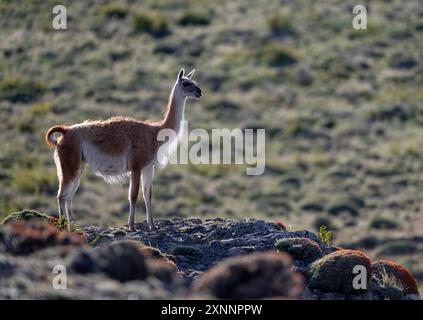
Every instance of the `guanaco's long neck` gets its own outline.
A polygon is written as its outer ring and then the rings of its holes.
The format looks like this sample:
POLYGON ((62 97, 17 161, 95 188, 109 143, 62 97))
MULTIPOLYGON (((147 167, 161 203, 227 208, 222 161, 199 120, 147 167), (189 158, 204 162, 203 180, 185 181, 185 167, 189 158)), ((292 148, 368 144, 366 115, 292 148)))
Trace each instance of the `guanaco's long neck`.
POLYGON ((186 97, 184 97, 178 88, 176 84, 173 88, 170 96, 168 106, 164 118, 161 123, 162 128, 171 129, 177 132, 181 129, 181 123, 184 118, 184 112, 186 100, 186 97))

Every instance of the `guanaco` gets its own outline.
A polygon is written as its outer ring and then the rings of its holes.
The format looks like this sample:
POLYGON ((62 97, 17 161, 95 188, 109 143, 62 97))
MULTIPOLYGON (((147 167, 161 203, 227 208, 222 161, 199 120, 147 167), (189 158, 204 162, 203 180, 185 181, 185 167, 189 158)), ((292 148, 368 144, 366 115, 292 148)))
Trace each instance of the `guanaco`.
POLYGON ((201 98, 202 90, 192 78, 195 69, 186 75, 182 67, 172 88, 166 111, 162 120, 158 121, 141 121, 127 117, 114 117, 107 120, 87 121, 69 126, 59 125, 50 128, 45 135, 45 140, 48 145, 55 148, 54 156, 59 184, 57 200, 59 215, 66 215, 69 230, 73 222, 72 201, 79 184, 86 163, 92 168, 94 172, 110 183, 120 182, 126 177, 130 176, 129 195, 129 211, 128 224, 130 231, 135 231, 135 206, 137 202, 139 190, 141 183, 146 210, 146 220, 150 230, 155 229, 152 216, 152 189, 154 169, 158 163, 157 155, 159 148, 163 143, 157 139, 160 131, 164 129, 170 129, 175 131, 176 141, 180 139, 184 118, 184 111, 187 98, 201 98), (54 136, 60 134, 59 138, 54 136))

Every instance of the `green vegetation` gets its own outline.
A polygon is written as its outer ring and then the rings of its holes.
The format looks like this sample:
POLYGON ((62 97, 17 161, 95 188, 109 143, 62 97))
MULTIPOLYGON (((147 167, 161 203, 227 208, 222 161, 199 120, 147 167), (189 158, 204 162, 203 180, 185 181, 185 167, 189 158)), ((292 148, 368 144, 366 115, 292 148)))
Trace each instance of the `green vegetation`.
POLYGON ((354 275, 353 270, 355 266, 360 265, 366 268, 367 281, 370 282, 371 276, 371 262, 368 256, 361 252, 356 250, 339 250, 325 256, 311 264, 308 269, 309 281, 309 286, 323 291, 345 293, 350 294, 359 293, 363 290, 356 290, 353 286, 353 281, 354 275))
POLYGON ((118 3, 111 3, 101 7, 101 10, 102 14, 108 18, 115 18, 122 19, 126 17, 128 13, 128 7, 122 4, 118 3))
POLYGON ((268 22, 269 28, 272 33, 276 35, 294 35, 296 32, 293 21, 288 17, 284 15, 278 14, 274 14, 268 18, 268 22))
POLYGON ((140 11, 133 17, 133 25, 136 32, 145 32, 153 36, 158 38, 166 36, 170 33, 169 27, 165 17, 159 13, 147 11, 140 11))
POLYGON ((291 255, 292 258, 298 260, 314 261, 321 256, 322 252, 320 248, 317 243, 307 238, 289 238, 285 239, 281 239, 277 241, 275 245, 276 249, 280 252, 285 252, 291 255))
POLYGON ((179 255, 184 256, 187 258, 191 260, 197 260, 202 258, 203 256, 203 254, 201 250, 195 247, 189 246, 178 246, 174 248, 173 253, 175 256, 179 255))
POLYGON ((321 225, 317 233, 318 236, 321 241, 325 244, 329 246, 332 245, 334 236, 333 233, 334 232, 329 231, 325 225, 321 225))
POLYGON ((46 87, 44 84, 34 80, 30 80, 18 78, 7 78, 0 82, 0 100, 2 99, 7 100, 11 102, 19 102, 26 103, 31 102, 37 99, 46 91, 46 87))
POLYGON ((262 62, 270 66, 275 67, 282 67, 291 65, 297 63, 301 58, 300 53, 296 50, 292 48, 281 45, 275 43, 271 43, 262 48, 259 54, 262 62))
POLYGON ((187 11, 183 13, 182 13, 177 22, 179 25, 184 26, 202 26, 209 25, 211 21, 211 18, 209 13, 197 12, 191 11, 187 11))
POLYGON ((51 217, 43 213, 33 210, 21 210, 23 211, 15 212, 11 213, 4 218, 1 222, 2 225, 18 220, 20 220, 27 221, 35 218, 47 221, 51 221, 51 217))
POLYGON ((400 227, 399 223, 393 219, 388 218, 384 217, 380 217, 373 219, 370 223, 370 228, 377 229, 396 229, 400 227))

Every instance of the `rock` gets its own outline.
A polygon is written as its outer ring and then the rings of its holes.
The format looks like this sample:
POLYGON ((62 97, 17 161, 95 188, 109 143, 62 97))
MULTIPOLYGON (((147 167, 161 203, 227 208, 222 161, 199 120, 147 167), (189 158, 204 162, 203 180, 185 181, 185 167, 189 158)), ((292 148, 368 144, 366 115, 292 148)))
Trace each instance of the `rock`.
POLYGON ((134 232, 122 232, 122 227, 106 227, 88 226, 84 228, 86 241, 76 235, 59 230, 54 226, 36 219, 12 221, 0 227, 0 288, 10 288, 10 290, 0 290, 0 299, 187 299, 199 297, 216 298, 281 298, 365 300, 372 299, 395 299, 414 300, 419 299, 417 285, 410 280, 403 284, 395 277, 412 280, 412 275, 403 272, 380 285, 377 280, 372 280, 366 292, 351 291, 352 265, 362 264, 369 270, 369 259, 360 252, 327 246, 312 232, 306 230, 292 231, 283 230, 276 223, 253 219, 237 221, 221 219, 179 219, 156 220, 157 231, 149 232, 144 222, 137 224, 141 229, 134 232), (52 289, 51 284, 52 270, 58 264, 66 265, 69 288, 65 293, 52 289), (283 252, 275 252, 275 242, 283 252), (303 283, 306 289, 301 295, 303 283))
POLYGON ((13 271, 16 266, 15 264, 10 257, 6 256, 7 255, 0 254, 0 277, 5 276, 7 276, 10 272, 14 272, 13 271))
POLYGON ((240 247, 234 247, 229 249, 228 251, 228 255, 231 256, 235 256, 244 255, 256 251, 256 248, 252 246, 242 246, 240 247))
POLYGON ((285 252, 291 255, 292 258, 296 260, 305 260, 311 262, 317 259, 322 255, 322 251, 316 242, 307 238, 300 238, 287 238, 278 240, 275 245, 276 249, 281 252, 285 252))
POLYGON ((386 289, 390 288, 394 288, 399 289, 405 295, 411 294, 415 295, 419 295, 418 286, 416 281, 412 275, 410 271, 403 266, 399 264, 392 261, 386 260, 379 260, 372 264, 373 277, 381 289, 386 291, 386 289))
POLYGON ((353 288, 353 278, 356 276, 353 272, 353 268, 358 265, 361 265, 365 267, 367 271, 367 283, 370 283, 371 273, 371 263, 369 257, 357 250, 340 250, 331 253, 318 260, 314 261, 310 266, 308 270, 309 279, 308 284, 310 288, 318 289, 325 292, 335 292, 345 294, 352 294, 363 293, 353 288))
POLYGON ((201 293, 210 294, 217 298, 224 299, 254 299, 267 298, 279 296, 289 298, 298 298, 302 291, 302 277, 291 270, 292 262, 290 257, 285 254, 280 254, 273 252, 264 252, 251 254, 241 257, 233 258, 229 258, 225 260, 205 273, 194 283, 193 290, 201 293))

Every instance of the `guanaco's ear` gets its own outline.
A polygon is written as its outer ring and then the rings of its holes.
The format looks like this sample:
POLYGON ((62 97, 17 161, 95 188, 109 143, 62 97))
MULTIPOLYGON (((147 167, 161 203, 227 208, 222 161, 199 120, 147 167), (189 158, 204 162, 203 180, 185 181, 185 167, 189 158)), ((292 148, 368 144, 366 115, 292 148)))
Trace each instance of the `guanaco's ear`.
POLYGON ((183 77, 185 72, 184 69, 185 68, 181 68, 178 74, 178 80, 179 80, 183 77))
POLYGON ((185 76, 190 79, 191 79, 195 72, 195 69, 194 69, 185 76))

